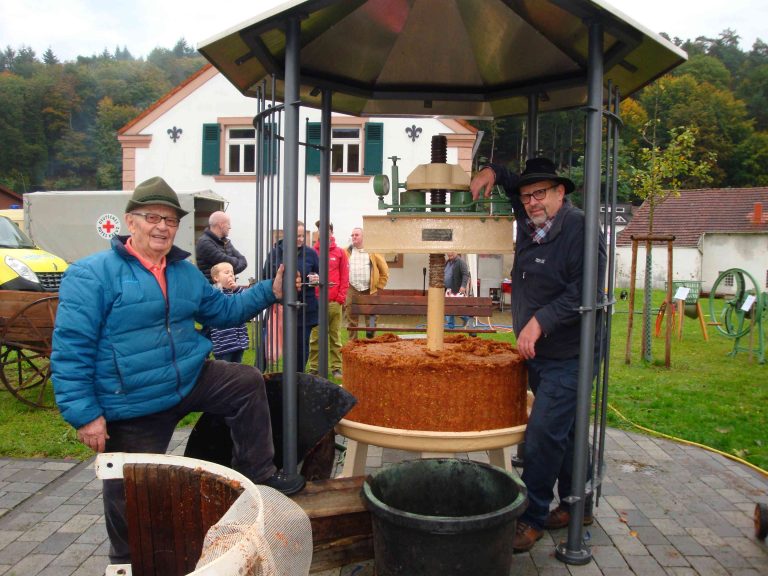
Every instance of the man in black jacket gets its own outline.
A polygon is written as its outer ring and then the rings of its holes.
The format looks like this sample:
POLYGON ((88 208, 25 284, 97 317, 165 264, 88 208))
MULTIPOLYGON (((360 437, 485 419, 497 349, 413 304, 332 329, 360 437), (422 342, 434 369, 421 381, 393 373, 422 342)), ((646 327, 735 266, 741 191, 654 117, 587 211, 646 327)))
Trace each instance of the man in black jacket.
MULTIPOLYGON (((470 296, 470 274, 468 264, 455 252, 448 252, 446 255, 446 261, 444 271, 444 283, 446 290, 446 296, 470 296)), ((450 329, 455 328, 455 316, 446 314, 445 319, 446 327, 450 329)), ((471 316, 461 316, 465 327, 471 322, 471 316)))
MULTIPOLYGON (((570 509, 564 499, 571 495, 578 376, 581 302, 585 219, 583 211, 574 207, 566 197, 575 187, 571 180, 557 175, 554 164, 545 157, 528 160, 524 172, 519 176, 498 165, 491 165, 480 171, 471 182, 473 197, 477 198, 483 190, 488 197, 494 185, 502 185, 511 200, 517 220, 517 229, 512 284, 512 318, 519 353, 525 358, 528 369, 528 383, 536 398, 528 421, 525 438, 525 464, 522 478, 528 490, 529 506, 519 520, 513 546, 515 552, 528 551, 542 535, 544 530, 567 526, 570 520, 570 509), (559 506, 550 512, 556 482, 558 482, 559 506)), ((596 301, 601 301, 606 259, 605 241, 601 236, 596 301)), ((591 505, 585 505, 584 524, 592 524, 591 505)))
POLYGON ((210 270, 214 265, 224 262, 230 263, 233 267, 235 274, 241 273, 247 266, 247 260, 240 252, 235 249, 228 237, 231 226, 230 218, 225 212, 217 211, 211 214, 209 218, 209 227, 205 230, 196 243, 196 258, 197 266, 212 284, 210 270))

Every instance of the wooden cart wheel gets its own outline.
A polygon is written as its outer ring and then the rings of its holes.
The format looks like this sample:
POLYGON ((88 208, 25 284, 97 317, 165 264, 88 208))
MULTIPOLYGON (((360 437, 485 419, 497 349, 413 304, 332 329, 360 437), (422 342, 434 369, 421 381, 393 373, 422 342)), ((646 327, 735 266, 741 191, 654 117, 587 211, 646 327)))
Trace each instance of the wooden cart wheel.
POLYGON ((758 503, 755 508, 754 517, 755 534, 756 538, 763 540, 768 536, 768 504, 762 503, 758 503))
POLYGON ((7 317, 3 316, 2 328, 0 330, 0 342, 2 346, 0 353, 0 379, 8 391, 21 401, 31 406, 41 408, 53 408, 55 404, 50 379, 50 361, 51 343, 56 310, 59 296, 30 292, 7 292, 3 294, 4 306, 13 309, 14 313, 7 317))
POLYGON ((8 391, 25 404, 38 408, 52 409, 55 405, 50 380, 50 361, 48 353, 30 349, 5 346, 0 354, 0 378, 8 391))

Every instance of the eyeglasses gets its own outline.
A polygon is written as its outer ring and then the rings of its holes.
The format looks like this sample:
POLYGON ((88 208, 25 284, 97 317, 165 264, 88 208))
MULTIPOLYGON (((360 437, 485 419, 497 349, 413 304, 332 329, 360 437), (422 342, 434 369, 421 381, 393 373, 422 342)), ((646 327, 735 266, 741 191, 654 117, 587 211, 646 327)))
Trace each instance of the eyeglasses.
POLYGON ((559 184, 556 184, 548 187, 535 190, 531 193, 527 194, 520 194, 520 198, 522 203, 526 205, 531 202, 531 198, 535 198, 536 200, 540 201, 544 199, 548 191, 556 187, 559 184))
POLYGON ((176 217, 164 216, 154 213, 147 213, 131 212, 132 215, 141 216, 150 224, 159 224, 163 219, 167 226, 173 228, 178 227, 180 222, 180 218, 176 217))

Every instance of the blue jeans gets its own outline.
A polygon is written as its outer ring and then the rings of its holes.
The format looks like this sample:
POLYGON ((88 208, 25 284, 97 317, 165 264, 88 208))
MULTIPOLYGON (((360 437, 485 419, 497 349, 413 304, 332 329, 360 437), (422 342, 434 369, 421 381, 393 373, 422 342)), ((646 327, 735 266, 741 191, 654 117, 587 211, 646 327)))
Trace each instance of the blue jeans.
MULTIPOLYGON (((445 315, 445 323, 447 328, 451 329, 455 328, 455 316, 449 315, 445 315)), ((464 323, 464 326, 467 326, 470 321, 473 318, 469 316, 460 316, 464 323)))
MULTIPOLYGON (((165 453, 177 423, 190 412, 203 411, 223 416, 231 431, 233 443, 232 467, 255 482, 267 479, 276 471, 273 461, 274 453, 271 424, 264 380, 259 371, 249 366, 213 360, 205 363, 194 389, 175 406, 164 411, 126 420, 107 422, 108 437, 105 452, 165 453)), ((109 554, 111 563, 130 563, 130 557, 123 480, 104 480, 103 485, 103 498, 106 526, 111 545, 109 554)))
POLYGON ((521 477, 528 490, 529 505, 520 520, 538 529, 542 530, 554 495, 554 486, 558 481, 558 494, 561 500, 571 494, 578 378, 579 359, 575 358, 563 360, 536 358, 527 361, 529 386, 534 394, 535 399, 525 433, 525 465, 521 477))

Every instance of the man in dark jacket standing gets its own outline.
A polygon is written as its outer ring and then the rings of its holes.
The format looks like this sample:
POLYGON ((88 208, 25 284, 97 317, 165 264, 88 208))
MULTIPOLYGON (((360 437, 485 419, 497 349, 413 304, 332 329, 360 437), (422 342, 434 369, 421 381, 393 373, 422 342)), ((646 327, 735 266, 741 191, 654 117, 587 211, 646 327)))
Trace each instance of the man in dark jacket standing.
MULTIPOLYGON (((471 277, 467 263, 455 252, 448 252, 446 255, 446 260, 444 272, 444 283, 446 291, 446 297, 465 296, 469 296, 471 291, 470 280, 471 277)), ((455 316, 451 315, 445 315, 446 327, 450 329, 455 328, 455 316)), ((461 316, 465 327, 469 324, 471 317, 467 316, 461 316)))
MULTIPOLYGON (((233 440, 232 466, 252 480, 290 494, 304 486, 303 478, 278 472, 273 462, 274 451, 265 384, 260 372, 249 366, 207 359, 213 345, 195 330, 195 321, 219 328, 241 324, 283 296, 283 268, 279 269, 273 280, 263 281, 231 297, 214 288, 188 260, 188 253, 173 245, 184 212, 174 191, 162 178, 154 177, 137 186, 126 208, 125 222, 132 235, 112 238, 112 249, 90 255, 70 265, 62 280, 52 345, 51 368, 56 401, 63 418, 76 429, 78 439, 96 452, 130 452, 165 453, 177 423, 190 412, 204 411, 226 418, 233 440)), ((106 528, 111 543, 110 560, 116 564, 130 563, 123 480, 103 481, 106 528)))
MULTIPOLYGON (((528 490, 529 506, 518 521, 513 546, 515 552, 528 551, 543 536, 543 530, 567 526, 570 520, 570 510, 565 498, 571 495, 579 359, 580 317, 585 220, 584 212, 574 207, 566 197, 575 187, 571 180, 557 175, 553 162, 545 158, 527 160, 525 171, 519 176, 498 165, 491 165, 480 171, 471 182, 472 197, 477 198, 483 190, 488 197, 495 184, 503 186, 512 202, 517 221, 517 230, 512 281, 512 315, 518 350, 527 363, 529 386, 536 396, 525 434, 525 464, 522 478, 528 490), (560 500, 559 506, 550 512, 556 481, 560 500)), ((596 301, 601 301, 606 261, 605 240, 601 236, 596 301)), ((584 524, 593 522, 591 507, 585 506, 584 524)))
POLYGON ((241 273, 247 266, 247 260, 233 245, 228 236, 231 226, 231 219, 225 212, 217 211, 211 214, 209 218, 209 227, 205 230, 196 243, 196 259, 198 268, 202 271, 206 278, 212 283, 210 271, 214 265, 224 262, 232 264, 235 274, 241 273))
MULTIPOLYGON (((299 221, 297 225, 297 239, 295 244, 297 251, 297 271, 302 280, 302 287, 298 300, 302 305, 299 309, 297 327, 296 349, 297 355, 297 371, 303 372, 309 356, 309 344, 311 331, 318 323, 318 302, 314 286, 319 282, 319 256, 313 248, 306 245, 306 235, 304 222, 299 221)), ((285 246, 285 239, 280 239, 268 256, 264 266, 263 273, 263 278, 272 278, 275 273, 284 262, 285 246)), ((274 342, 274 336, 269 336, 262 339, 267 342, 274 342)), ((269 330, 274 330, 276 326, 270 326, 269 330)), ((290 242, 286 245, 291 246, 290 242)))

